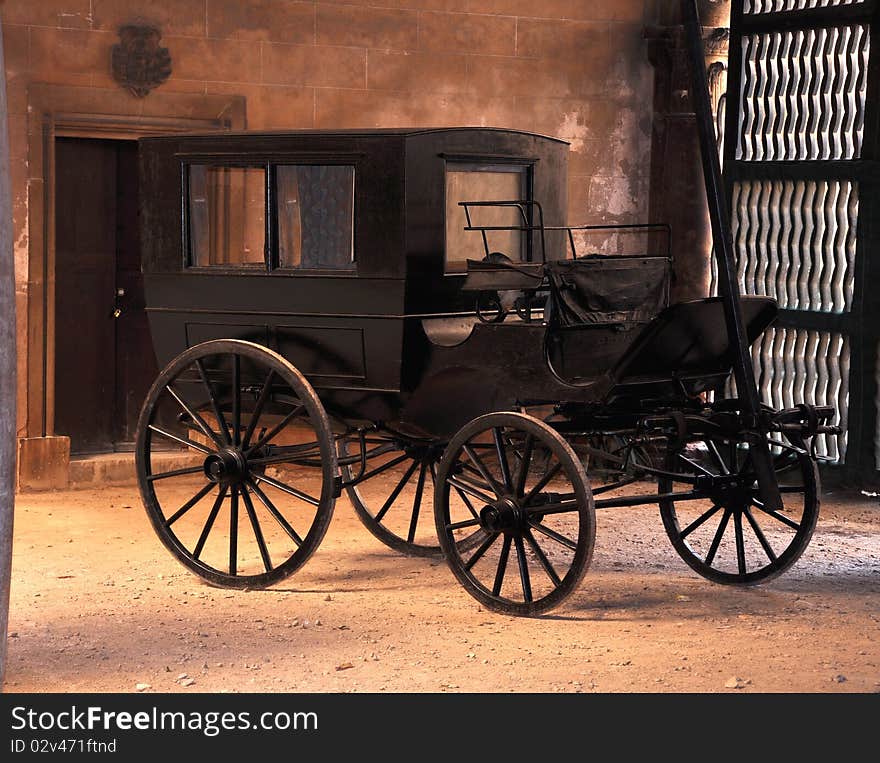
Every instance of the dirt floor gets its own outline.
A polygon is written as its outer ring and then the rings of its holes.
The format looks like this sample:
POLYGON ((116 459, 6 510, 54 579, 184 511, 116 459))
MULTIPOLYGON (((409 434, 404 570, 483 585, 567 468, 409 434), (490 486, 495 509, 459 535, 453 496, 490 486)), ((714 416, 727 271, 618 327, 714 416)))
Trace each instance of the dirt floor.
POLYGON ((458 586, 443 561, 404 557, 376 541, 357 520, 346 498, 339 499, 331 528, 317 553, 296 575, 266 591, 232 591, 209 587, 180 566, 157 540, 133 486, 21 495, 17 499, 6 692, 868 692, 880 692, 880 507, 875 499, 843 494, 825 494, 816 534, 801 560, 782 577, 759 588, 739 589, 713 584, 694 574, 677 556, 665 536, 656 507, 599 511, 595 554, 590 570, 576 593, 551 614, 530 620, 487 612, 458 586))

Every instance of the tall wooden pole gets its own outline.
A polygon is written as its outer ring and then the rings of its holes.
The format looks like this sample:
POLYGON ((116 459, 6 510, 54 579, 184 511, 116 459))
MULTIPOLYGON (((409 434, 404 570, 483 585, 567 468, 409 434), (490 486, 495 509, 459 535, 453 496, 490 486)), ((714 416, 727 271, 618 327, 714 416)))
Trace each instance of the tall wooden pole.
POLYGON ((15 484, 16 381, 16 324, 12 218, 5 64, 2 34, 2 22, 0 22, 0 689, 5 678, 9 598, 11 577, 12 539, 15 484))
POLYGON ((730 212, 723 183, 708 89, 701 25, 696 0, 682 0, 682 6, 692 78, 692 95, 700 144, 710 221, 717 260, 719 291, 722 298, 728 337, 732 352, 733 371, 742 412, 752 420, 748 425, 752 430, 747 436, 752 464, 758 480, 760 496, 766 507, 777 510, 783 506, 766 437, 760 432, 759 419, 761 404, 755 378, 746 330, 739 302, 740 298, 735 256, 731 232, 730 212))

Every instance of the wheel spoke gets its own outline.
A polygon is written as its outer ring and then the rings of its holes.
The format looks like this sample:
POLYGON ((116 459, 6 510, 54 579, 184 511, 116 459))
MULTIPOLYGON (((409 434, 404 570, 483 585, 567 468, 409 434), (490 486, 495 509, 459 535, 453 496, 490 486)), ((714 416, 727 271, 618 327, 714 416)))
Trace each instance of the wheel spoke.
POLYGON ((774 563, 777 559, 777 555, 776 555, 760 527, 752 514, 751 510, 747 506, 744 510, 745 515, 755 535, 770 561, 774 563))
POLYGON ((468 468, 466 464, 459 462, 455 466, 462 466, 461 472, 453 476, 462 484, 467 485, 476 490, 482 491, 486 493, 494 492, 492 486, 482 481, 482 479, 476 479, 481 476, 476 470, 468 468), (464 471, 470 472, 467 475, 463 474, 464 471), (472 474, 476 476, 473 477, 469 476, 472 474))
POLYGON ((465 569, 469 571, 486 552, 498 537, 498 533, 493 533, 487 537, 465 564, 465 569))
POLYGON ((456 485, 452 485, 453 488, 459 496, 462 501, 465 505, 470 513, 475 519, 479 521, 479 515, 467 495, 456 485))
POLYGON ((207 374, 201 359, 195 359, 195 364, 199 373, 200 378, 208 393, 215 416, 217 418, 218 426, 222 433, 225 444, 229 445, 231 442, 229 437, 228 426, 220 408, 219 403, 214 393, 213 387, 208 379, 207 374))
POLYGON ((725 508, 725 510, 707 554, 705 561, 706 565, 711 566, 712 562, 714 559, 723 536, 732 511, 730 508, 725 508))
POLYGON ((741 512, 738 511, 733 514, 734 520, 735 538, 737 558, 738 572, 741 576, 746 574, 746 564, 741 512))
MULTIPOLYGON (((464 460, 459 460, 456 465, 463 471, 466 471, 475 477, 483 478, 482 473, 470 463, 464 460)), ((486 489, 492 490, 492 487, 487 482, 486 489)), ((494 449, 494 445, 492 446, 486 446, 494 449)))
POLYGON ((559 586, 562 582, 558 574, 553 567, 543 550, 537 542, 530 528, 526 528, 524 532, 524 536, 532 549, 533 552, 538 559, 542 567, 555 586, 559 586))
POLYGON ((254 475, 254 479, 265 483, 279 490, 299 499, 316 507, 321 504, 319 500, 301 491, 264 474, 254 475))
POLYGON ((209 482, 200 490, 179 509, 175 514, 165 521, 165 526, 169 527, 185 514, 215 487, 215 483, 209 482))
POLYGON ((301 404, 296 406, 274 427, 266 433, 261 436, 257 443, 250 445, 244 453, 245 458, 249 457, 252 453, 260 448, 269 442, 291 422, 305 407, 301 404))
POLYGON ((274 504, 259 487, 253 480, 248 480, 248 485, 264 506, 287 534, 299 548, 303 545, 303 540, 280 512, 274 504))
POLYGON ((242 448, 247 448, 261 414, 266 401, 268 398, 275 371, 270 369, 253 410, 251 416, 248 427, 242 440, 242 448))
POLYGON ((718 466, 724 475, 730 474, 730 470, 724 461, 719 451, 715 442, 708 438, 705 442, 710 453, 718 466))
POLYGON ((505 535, 503 544, 493 586, 493 595, 498 596, 502 587, 507 565, 511 543, 511 539, 509 535, 505 535))
POLYGON ((238 487, 233 487, 231 491, 230 512, 230 528, 229 551, 229 574, 235 576, 237 572, 238 521, 238 487))
POLYGON ((752 499, 751 503, 756 508, 796 531, 800 530, 800 525, 784 515, 777 511, 768 509, 757 499, 752 499))
POLYGON ((155 474, 148 475, 146 478, 148 482, 165 479, 178 476, 189 475, 200 473, 204 473, 204 465, 199 465, 199 466, 183 468, 155 474))
POLYGON ((532 602, 532 594, 529 570, 522 537, 517 534, 515 541, 519 570, 524 599, 526 603, 532 602))
POLYGON ((200 430, 219 448, 223 446, 223 443, 216 433, 210 428, 204 420, 182 397, 173 387, 170 383, 165 387, 170 394, 174 398, 184 411, 193 421, 200 430))
POLYGON ((678 455, 679 459, 683 461, 695 469, 703 473, 704 475, 713 476, 712 472, 700 464, 689 458, 680 453, 678 455))
POLYGON ((524 443, 522 459, 521 459, 514 492, 517 497, 522 496, 524 493, 526 480, 530 466, 534 443, 534 435, 528 434, 524 443))
POLYGON ((528 506, 535 496, 539 494, 543 490, 562 468, 562 464, 558 462, 548 470, 534 487, 529 492, 524 498, 522 504, 524 506, 528 506))
POLYGON ((494 427, 492 432, 504 486, 508 490, 513 490, 513 484, 511 478, 510 468, 507 457, 504 444, 502 440, 502 433, 499 427, 494 427))
POLYGON ((200 444, 185 438, 180 437, 172 433, 158 427, 152 424, 147 427, 153 432, 191 448, 208 455, 212 454, 214 451, 200 444))
POLYGON ((412 507, 412 511, 410 524, 407 539, 407 543, 413 543, 415 538, 421 504, 422 496, 427 468, 427 464, 422 461, 415 494, 412 507))
POLYGON ((207 519, 193 552, 194 559, 198 560, 210 533, 228 490, 227 486, 222 486, 207 519))
POLYGON ((375 517, 375 521, 379 523, 394 503, 398 496, 410 479, 418 466, 418 463, 414 460, 399 482, 375 517))
POLYGON ((454 487, 460 491, 476 498, 485 504, 492 504, 496 499, 488 496, 473 487, 467 482, 460 477, 447 477, 447 483, 454 487))
POLYGON ((237 447, 241 442, 241 396, 240 373, 240 358, 238 354, 232 353, 232 412, 233 444, 237 447))
POLYGON ((679 537, 684 539, 720 510, 721 510, 721 506, 718 504, 713 504, 710 509, 699 517, 682 531, 680 532, 679 537))
MULTIPOLYGON (((369 472, 365 472, 354 484, 360 484, 398 465, 410 457, 405 453, 384 464, 383 464, 369 472)), ((253 461, 250 463, 257 463, 257 461, 253 461)))
POLYGON ((466 444, 463 447, 464 452, 467 454, 471 461, 477 468, 492 490, 496 494, 496 498, 500 498, 504 492, 503 488, 492 475, 483 462, 470 445, 466 444))
POLYGON ((241 494, 245 504, 246 511, 248 515, 266 572, 270 572, 273 568, 270 555, 256 514, 252 500, 246 487, 242 487, 241 494))
POLYGON ((448 531, 452 531, 469 527, 479 526, 481 524, 479 519, 471 519, 469 520, 465 520, 445 525, 448 531))
POLYGON ((569 549, 573 551, 577 550, 577 543, 565 536, 549 528, 538 522, 529 521, 529 527, 537 531, 569 549))

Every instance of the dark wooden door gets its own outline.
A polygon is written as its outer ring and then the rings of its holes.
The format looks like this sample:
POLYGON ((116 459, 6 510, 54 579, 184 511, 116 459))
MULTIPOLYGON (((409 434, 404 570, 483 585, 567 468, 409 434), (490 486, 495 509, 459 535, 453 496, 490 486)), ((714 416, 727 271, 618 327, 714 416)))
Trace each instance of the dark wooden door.
POLYGON ((133 441, 140 405, 157 371, 144 309, 143 283, 140 271, 138 209, 137 147, 135 142, 59 138, 56 142, 55 434, 69 435, 73 454, 127 449, 133 441))

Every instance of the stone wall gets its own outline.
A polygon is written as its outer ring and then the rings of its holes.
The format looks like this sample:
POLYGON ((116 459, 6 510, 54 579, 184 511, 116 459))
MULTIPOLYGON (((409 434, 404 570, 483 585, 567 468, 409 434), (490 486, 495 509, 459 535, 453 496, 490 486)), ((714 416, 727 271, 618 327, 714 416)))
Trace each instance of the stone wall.
POLYGON ((90 89, 98 111, 105 102, 109 113, 147 114, 157 94, 178 94, 181 110, 186 110, 188 95, 235 94, 246 98, 247 126, 253 129, 473 125, 507 126, 554 135, 571 141, 569 220, 574 223, 646 221, 648 213, 653 71, 647 59, 644 29, 657 15, 655 0, 359 0, 307 2, 292 0, 4 0, 2 12, 8 85, 19 331, 19 430, 23 437, 27 410, 26 370, 28 258, 33 249, 28 222, 28 189, 38 182, 28 155, 29 89, 36 82, 90 89), (110 58, 121 24, 144 21, 159 26, 172 59, 173 75, 144 100, 123 91, 111 76, 110 58))

